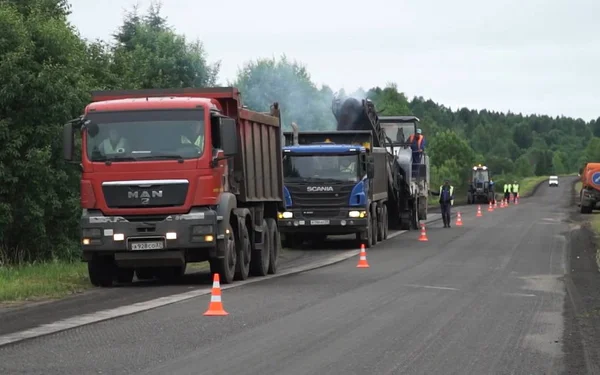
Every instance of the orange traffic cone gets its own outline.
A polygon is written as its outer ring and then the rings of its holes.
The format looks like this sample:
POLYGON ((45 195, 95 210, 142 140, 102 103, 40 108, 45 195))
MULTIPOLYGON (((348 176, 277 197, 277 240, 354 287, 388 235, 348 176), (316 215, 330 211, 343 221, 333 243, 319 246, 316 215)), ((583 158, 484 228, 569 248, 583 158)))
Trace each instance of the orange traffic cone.
POLYGON ((368 268, 370 267, 367 261, 366 254, 365 246, 366 245, 362 244, 361 245, 359 256, 359 260, 357 265, 356 268, 368 268))
POLYGON ((420 241, 428 241, 427 235, 426 234, 425 225, 423 224, 421 224, 421 233, 419 238, 417 239, 420 241))
POLYGON ((493 212, 494 209, 493 208, 492 202, 490 200, 488 208, 488 212, 493 212))
POLYGON ((494 208, 498 208, 498 204, 496 198, 494 201, 494 208))
POLYGON ((515 197, 515 201, 514 204, 517 205, 518 205, 518 197, 519 196, 515 197))
POLYGON ((476 216, 478 217, 482 217, 481 206, 482 205, 478 205, 478 208, 476 216))
POLYGON ((215 273, 213 279, 213 285, 212 287, 211 298, 208 309, 203 315, 206 316, 224 316, 229 314, 224 310, 222 303, 221 295, 220 278, 218 273, 215 273))
POLYGON ((501 200, 500 208, 505 208, 504 200, 505 199, 501 200))
POLYGON ((457 212, 457 215, 456 226, 463 226, 463 224, 461 214, 460 212, 457 212))

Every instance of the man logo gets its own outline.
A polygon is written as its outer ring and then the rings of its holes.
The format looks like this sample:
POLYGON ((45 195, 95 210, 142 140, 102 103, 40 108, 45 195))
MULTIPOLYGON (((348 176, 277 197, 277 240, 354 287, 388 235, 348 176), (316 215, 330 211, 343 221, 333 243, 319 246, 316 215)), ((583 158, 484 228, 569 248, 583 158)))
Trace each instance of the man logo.
POLYGON ((308 186, 307 188, 307 192, 332 192, 334 191, 333 187, 329 186, 308 186))
POLYGON ((150 198, 162 198, 163 196, 163 192, 162 190, 154 191, 154 190, 149 192, 149 191, 144 190, 142 191, 129 191, 128 194, 128 198, 131 199, 139 199, 141 200, 141 204, 145 205, 149 204, 150 198))

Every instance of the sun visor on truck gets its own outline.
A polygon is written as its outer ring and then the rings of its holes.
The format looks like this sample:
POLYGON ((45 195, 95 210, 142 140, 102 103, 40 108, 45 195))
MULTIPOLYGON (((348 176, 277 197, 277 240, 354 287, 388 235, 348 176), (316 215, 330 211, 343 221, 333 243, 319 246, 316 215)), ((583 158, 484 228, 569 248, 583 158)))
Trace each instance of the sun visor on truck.
MULTIPOLYGON (((299 145, 324 144, 328 143, 335 144, 346 144, 363 146, 369 149, 372 142, 372 132, 368 131, 335 131, 331 132, 324 131, 320 132, 298 132, 298 141, 299 145)), ((284 132, 285 142, 285 146, 293 146, 293 132, 284 132)))

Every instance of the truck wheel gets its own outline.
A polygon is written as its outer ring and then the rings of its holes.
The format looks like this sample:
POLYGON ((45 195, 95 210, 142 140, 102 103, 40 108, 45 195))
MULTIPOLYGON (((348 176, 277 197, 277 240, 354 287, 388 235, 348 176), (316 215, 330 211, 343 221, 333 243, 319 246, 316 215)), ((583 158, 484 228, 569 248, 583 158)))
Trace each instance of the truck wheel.
POLYGON ((262 223, 263 233, 262 231, 263 244, 262 249, 252 249, 252 255, 250 265, 250 271, 253 276, 266 276, 268 273, 270 258, 271 248, 272 244, 272 240, 269 235, 267 224, 264 218, 262 223))
POLYGON ((123 284, 127 284, 132 283, 134 274, 134 269, 132 268, 117 268, 116 274, 117 280, 118 283, 123 284))
POLYGON ((246 280, 249 275, 250 262, 251 256, 251 244, 249 236, 248 229, 243 221, 240 226, 239 241, 237 244, 237 262, 235 276, 235 280, 246 280))
POLYGON ((588 207, 583 205, 581 205, 580 209, 580 213, 585 214, 591 214, 593 210, 593 208, 592 207, 588 207))
POLYGON ((384 216, 383 218, 384 210, 384 206, 380 204, 379 208, 379 212, 380 211, 377 216, 378 220, 377 223, 377 229, 378 227, 377 234, 377 241, 380 242, 384 240, 384 216))
POLYGON ((371 233, 370 237, 371 245, 374 246, 377 244, 377 235, 378 231, 377 220, 377 216, 376 214, 371 216, 371 224, 372 222, 371 229, 371 233))
POLYGON ((93 257, 93 259, 88 262, 88 272, 90 281, 94 286, 101 287, 112 287, 114 279, 116 275, 116 268, 112 259, 108 257, 93 257))
POLYGON ((224 239, 216 241, 220 251, 224 254, 223 258, 211 259, 209 261, 211 273, 212 274, 218 273, 220 278, 220 282, 224 284, 229 284, 233 282, 234 278, 237 260, 237 256, 235 236, 231 224, 227 228, 227 232, 224 239))
POLYGON ((281 242, 280 233, 278 232, 276 220, 272 218, 267 218, 267 224, 268 234, 270 239, 271 245, 270 243, 269 261, 268 274, 276 274, 278 266, 278 259, 281 248, 281 242))
POLYGON ((383 208, 383 239, 386 240, 388 236, 389 222, 387 207, 387 205, 384 205, 383 208))

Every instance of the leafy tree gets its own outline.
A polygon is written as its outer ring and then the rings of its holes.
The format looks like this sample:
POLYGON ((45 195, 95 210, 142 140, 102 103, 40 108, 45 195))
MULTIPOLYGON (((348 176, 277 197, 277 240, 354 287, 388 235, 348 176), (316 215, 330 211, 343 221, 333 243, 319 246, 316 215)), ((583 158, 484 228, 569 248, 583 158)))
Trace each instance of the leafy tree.
POLYGON ((65 168, 62 162, 61 128, 64 121, 73 117, 82 109, 91 78, 85 73, 86 47, 66 22, 68 11, 65 1, 32 1, 6 2, 0 7, 0 31, 4 37, 0 39, 0 76, 3 83, 3 89, 0 98, 0 140, 3 146, 0 150, 0 242, 6 257, 12 259, 25 256, 25 258, 66 256, 77 235, 77 224, 76 215, 78 203, 77 176, 73 169, 65 168), (16 254, 22 250, 28 254, 16 254))

